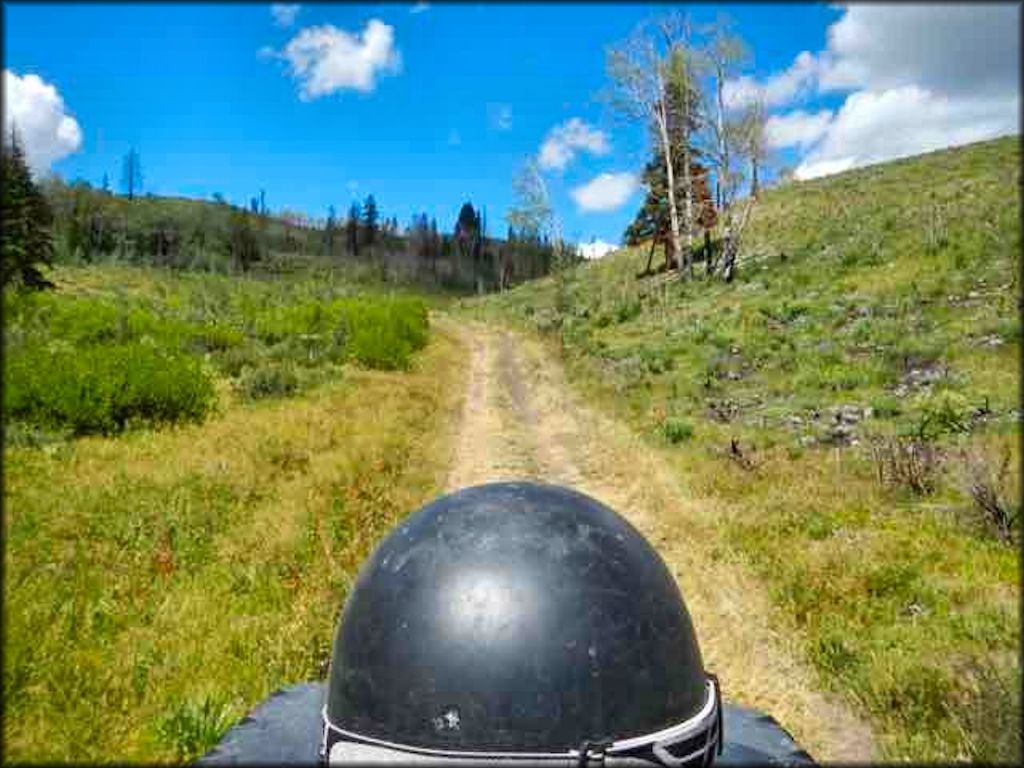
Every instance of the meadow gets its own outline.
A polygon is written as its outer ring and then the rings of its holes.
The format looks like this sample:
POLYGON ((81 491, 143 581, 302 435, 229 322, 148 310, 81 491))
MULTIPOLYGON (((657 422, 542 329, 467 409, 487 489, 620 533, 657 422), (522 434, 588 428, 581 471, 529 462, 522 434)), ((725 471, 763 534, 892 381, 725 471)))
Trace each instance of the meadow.
POLYGON ((254 705, 280 685, 323 677, 341 604, 368 550, 397 520, 440 492, 460 391, 460 350, 453 340, 428 328, 429 297, 371 289, 322 274, 260 279, 117 266, 62 267, 54 271, 55 292, 5 297, 4 444, 4 742, 7 759, 16 762, 183 761, 201 754, 254 705))
POLYGON ((730 285, 703 277, 700 264, 695 279, 637 278, 647 260, 646 248, 630 249, 498 295, 462 303, 465 316, 506 323, 539 335, 562 357, 573 381, 588 399, 634 426, 702 503, 715 510, 717 523, 708 534, 714 557, 743 562, 770 587, 777 631, 796 636, 826 689, 836 692, 871 719, 886 760, 1019 760, 1020 676, 1020 152, 1017 138, 1007 138, 767 190, 755 210, 737 280, 730 285))

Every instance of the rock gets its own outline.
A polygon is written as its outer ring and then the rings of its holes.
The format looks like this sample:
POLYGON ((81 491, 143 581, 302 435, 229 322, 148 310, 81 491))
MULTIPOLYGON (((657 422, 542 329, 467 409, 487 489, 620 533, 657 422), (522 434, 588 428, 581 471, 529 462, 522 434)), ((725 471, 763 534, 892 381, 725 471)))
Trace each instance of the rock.
POLYGON ((840 423, 830 426, 820 440, 825 443, 838 446, 843 445, 851 445, 855 438, 855 434, 853 429, 850 425, 840 423))
POLYGON ((927 609, 923 606, 915 601, 905 607, 902 612, 903 615, 913 618, 927 613, 927 609))

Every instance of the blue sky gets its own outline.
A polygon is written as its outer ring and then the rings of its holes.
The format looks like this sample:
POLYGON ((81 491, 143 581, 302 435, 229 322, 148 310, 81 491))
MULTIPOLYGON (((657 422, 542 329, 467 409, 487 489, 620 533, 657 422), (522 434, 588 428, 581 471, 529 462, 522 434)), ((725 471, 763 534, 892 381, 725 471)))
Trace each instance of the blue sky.
MULTIPOLYGON (((344 212, 352 200, 373 192, 384 214, 406 224, 414 212, 427 211, 447 230, 465 199, 486 208, 490 230, 503 235, 514 171, 526 157, 537 157, 553 129, 575 118, 576 129, 562 132, 563 155, 544 174, 567 237, 617 242, 643 196, 634 183, 594 210, 582 210, 577 190, 604 174, 621 180, 641 169, 647 150, 646 129, 617 120, 596 96, 605 85, 604 47, 625 37, 638 21, 667 9, 659 5, 512 5, 434 4, 415 14, 409 4, 305 5, 276 19, 269 4, 188 5, 4 5, 5 92, 38 76, 4 112, 39 126, 40 166, 98 184, 105 173, 118 185, 121 158, 131 145, 140 150, 147 192, 208 198, 217 191, 239 204, 266 188, 268 206, 323 217, 329 204, 344 212), (285 58, 308 65, 308 78, 294 76, 285 58)), ((1019 81, 1005 72, 1008 52, 979 68, 978 78, 994 84, 989 102, 956 102, 960 84, 929 53, 929 40, 947 28, 961 40, 974 15, 938 20, 931 36, 919 35, 920 19, 906 22, 909 43, 890 47, 920 49, 905 62, 884 60, 900 53, 871 51, 872 25, 890 30, 900 24, 828 5, 686 6, 698 23, 726 11, 753 50, 754 60, 732 89, 738 101, 751 88, 765 88, 772 111, 776 164, 800 165, 810 176, 950 143, 1018 130, 1019 81), (885 120, 908 121, 901 104, 914 106, 918 119, 937 124, 927 136, 884 140, 885 120), (843 32, 830 43, 830 24, 843 32)), ((992 30, 1007 25, 1001 10, 990 22, 992 30)), ((978 50, 992 48, 991 40, 979 31, 978 50)), ((1015 34, 1010 53, 1020 54, 1015 34)))

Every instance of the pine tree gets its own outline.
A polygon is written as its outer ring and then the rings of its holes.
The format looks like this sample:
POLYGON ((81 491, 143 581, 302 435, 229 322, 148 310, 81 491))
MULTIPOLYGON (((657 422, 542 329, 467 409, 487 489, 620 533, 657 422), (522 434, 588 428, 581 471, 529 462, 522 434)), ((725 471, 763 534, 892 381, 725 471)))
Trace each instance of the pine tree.
POLYGON ((374 197, 371 193, 364 201, 362 217, 366 244, 372 247, 378 230, 379 212, 374 197))
POLYGON ((324 248, 328 257, 332 257, 334 250, 334 235, 336 227, 336 211, 334 205, 328 206, 328 216, 326 221, 324 237, 324 248))
POLYGON ((54 286, 43 275, 38 266, 52 266, 53 251, 52 234, 53 214, 45 198, 32 179, 20 141, 12 128, 9 139, 0 150, 3 168, 2 237, 2 285, 17 284, 25 288, 39 289, 54 286))
POLYGON ((141 190, 143 179, 139 154, 136 149, 132 148, 125 156, 123 163, 122 174, 122 182, 123 188, 129 200, 134 199, 135 195, 141 190))
POLYGON ((353 202, 350 207, 346 224, 346 230, 348 249, 353 256, 358 256, 359 248, 359 228, 361 212, 358 203, 353 202))

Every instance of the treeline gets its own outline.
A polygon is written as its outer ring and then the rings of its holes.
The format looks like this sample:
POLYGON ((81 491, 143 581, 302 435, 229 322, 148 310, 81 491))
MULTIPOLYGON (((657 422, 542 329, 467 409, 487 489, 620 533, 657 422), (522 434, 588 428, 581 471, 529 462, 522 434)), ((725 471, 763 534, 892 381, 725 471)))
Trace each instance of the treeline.
POLYGON ((504 240, 488 235, 485 214, 466 201, 452 232, 446 232, 424 214, 416 215, 403 231, 395 217, 383 218, 373 195, 351 206, 346 217, 339 217, 332 206, 323 220, 286 211, 272 215, 267 209, 264 191, 252 199, 248 209, 229 204, 219 194, 211 201, 138 195, 135 183, 130 194, 118 195, 80 180, 69 184, 53 176, 39 184, 52 215, 53 254, 57 263, 88 263, 108 261, 224 273, 259 271, 265 273, 293 272, 311 265, 358 266, 383 281, 423 284, 458 291, 488 292, 549 273, 555 251, 546 238, 525 236, 509 229, 504 240))
POLYGON ((38 267, 55 263, 114 262, 210 272, 280 274, 316 266, 351 268, 375 280, 437 287, 460 292, 488 292, 549 273, 555 261, 555 249, 547 237, 509 229, 504 240, 488 233, 485 213, 470 202, 463 203, 453 231, 446 232, 424 214, 416 215, 404 230, 395 217, 383 217, 373 195, 351 206, 346 216, 339 217, 332 205, 326 218, 316 219, 286 210, 273 215, 267 208, 265 190, 252 198, 247 208, 230 204, 218 193, 212 201, 140 195, 142 183, 140 156, 133 150, 126 156, 122 195, 111 192, 107 176, 98 188, 80 180, 69 183, 55 176, 34 182, 15 134, 4 140, 4 284, 15 282, 40 288, 46 283, 38 267))

